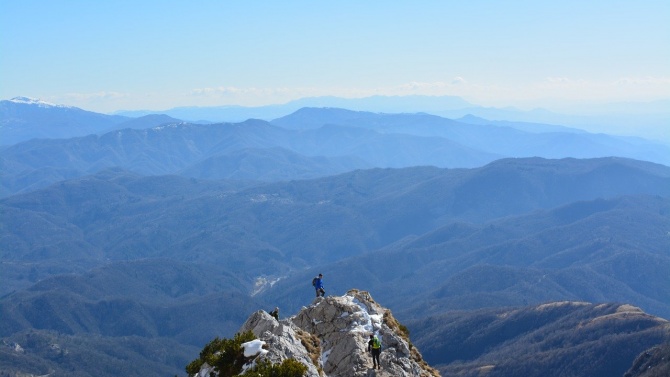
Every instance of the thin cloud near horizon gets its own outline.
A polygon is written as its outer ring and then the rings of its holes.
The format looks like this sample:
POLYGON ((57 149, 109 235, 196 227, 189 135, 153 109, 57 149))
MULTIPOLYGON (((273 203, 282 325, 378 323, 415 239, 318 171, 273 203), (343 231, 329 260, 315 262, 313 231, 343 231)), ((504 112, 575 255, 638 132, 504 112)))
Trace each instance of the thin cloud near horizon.
POLYGON ((659 100, 670 99, 670 78, 643 77, 639 78, 622 78, 609 82, 600 82, 562 77, 548 77, 542 81, 520 87, 503 87, 499 85, 484 85, 472 82, 460 76, 448 81, 421 82, 415 81, 391 87, 369 88, 339 88, 325 89, 313 87, 247 87, 225 86, 195 88, 187 92, 179 93, 138 93, 107 91, 102 91, 87 93, 71 93, 42 97, 27 95, 22 93, 15 95, 43 99, 49 102, 78 107, 93 111, 110 112, 125 110, 163 110, 175 107, 188 106, 244 106, 251 107, 283 104, 297 99, 317 97, 363 98, 373 96, 455 96, 477 105, 483 106, 502 107, 551 108, 551 102, 594 103, 621 102, 651 102, 659 100), (605 90, 610 93, 607 98, 598 94, 605 90), (159 106, 168 102, 170 106, 159 106), (148 107, 153 103, 155 108, 148 107), (501 96, 507 100, 499 100, 501 96))

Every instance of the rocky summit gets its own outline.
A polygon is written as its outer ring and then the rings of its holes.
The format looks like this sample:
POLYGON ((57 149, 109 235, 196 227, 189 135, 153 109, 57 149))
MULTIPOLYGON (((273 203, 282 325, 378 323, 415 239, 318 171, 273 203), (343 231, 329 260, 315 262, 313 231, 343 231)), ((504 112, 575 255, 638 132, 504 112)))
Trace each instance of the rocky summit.
MULTIPOLYGON (((264 311, 258 311, 252 314, 240 329, 240 333, 250 331, 256 336, 262 345, 251 356, 243 369, 247 369, 263 360, 268 360, 274 364, 278 364, 291 357, 308 367, 307 377, 362 377, 366 376, 421 377, 439 376, 439 372, 423 361, 421 354, 410 342, 405 328, 396 321, 391 312, 374 301, 368 292, 355 290, 351 290, 343 296, 318 297, 311 305, 304 307, 295 315, 278 321, 264 311), (373 363, 368 350, 369 335, 374 333, 382 341, 382 349, 380 357, 381 369, 372 369, 373 363)), ((213 369, 205 364, 198 375, 209 376, 213 369)))

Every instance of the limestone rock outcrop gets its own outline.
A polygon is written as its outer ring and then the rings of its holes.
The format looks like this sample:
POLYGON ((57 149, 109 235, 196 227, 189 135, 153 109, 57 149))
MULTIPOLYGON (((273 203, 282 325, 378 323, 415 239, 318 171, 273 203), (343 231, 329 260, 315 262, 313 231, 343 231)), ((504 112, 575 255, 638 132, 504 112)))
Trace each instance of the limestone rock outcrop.
POLYGON ((264 311, 253 313, 239 331, 252 331, 265 345, 263 350, 252 363, 264 358, 274 363, 279 363, 288 358, 296 359, 308 367, 307 377, 358 377, 369 376, 420 377, 439 376, 438 372, 423 361, 420 354, 403 333, 402 328, 394 318, 389 310, 382 307, 374 301, 368 292, 352 290, 341 296, 317 297, 314 302, 294 316, 277 321, 264 311), (367 342, 371 333, 375 334, 382 340, 381 369, 372 369, 372 361, 367 349, 367 342))

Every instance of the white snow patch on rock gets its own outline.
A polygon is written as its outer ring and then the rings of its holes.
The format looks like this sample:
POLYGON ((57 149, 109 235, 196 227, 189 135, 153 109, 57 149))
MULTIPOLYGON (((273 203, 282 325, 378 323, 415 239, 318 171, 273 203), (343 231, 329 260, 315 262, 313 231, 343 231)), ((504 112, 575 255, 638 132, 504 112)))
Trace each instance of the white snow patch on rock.
POLYGON ((262 348, 265 343, 265 342, 258 339, 256 339, 249 342, 243 343, 242 346, 244 349, 244 356, 246 357, 250 357, 266 353, 267 351, 262 348))

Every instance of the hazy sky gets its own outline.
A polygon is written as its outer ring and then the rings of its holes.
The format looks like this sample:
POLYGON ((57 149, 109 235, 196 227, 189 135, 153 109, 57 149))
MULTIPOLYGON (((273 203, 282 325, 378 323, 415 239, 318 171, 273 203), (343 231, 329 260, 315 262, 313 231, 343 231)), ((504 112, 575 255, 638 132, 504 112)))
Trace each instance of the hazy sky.
POLYGON ((329 95, 345 97, 416 94, 433 95, 457 95, 480 105, 532 107, 572 101, 647 101, 670 98, 670 0, 610 1, 567 0, 557 1, 446 1, 314 1, 128 1, 0 0, 0 100, 22 95, 103 112, 136 109, 160 110, 178 106, 245 105, 252 106, 286 102, 296 98, 329 95))

